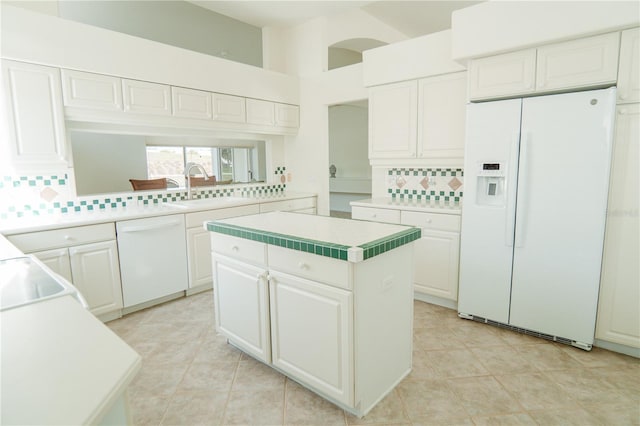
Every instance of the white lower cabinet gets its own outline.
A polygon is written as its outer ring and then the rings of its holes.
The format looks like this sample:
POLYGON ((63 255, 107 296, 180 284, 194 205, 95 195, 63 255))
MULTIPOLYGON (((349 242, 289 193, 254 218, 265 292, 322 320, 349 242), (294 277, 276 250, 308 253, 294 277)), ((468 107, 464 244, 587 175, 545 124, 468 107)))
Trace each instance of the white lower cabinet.
POLYGON ((118 256, 117 245, 115 241, 106 241, 69 248, 73 283, 84 296, 93 314, 100 315, 122 308, 122 297, 118 256))
POLYGON ((460 236, 460 214, 433 213, 374 207, 357 206, 352 206, 352 218, 356 219, 387 223, 395 223, 420 227, 422 231, 422 237, 414 242, 414 289, 417 298, 426 295, 429 302, 451 307, 457 301, 460 236))
POLYGON ((187 253, 189 276, 189 288, 186 294, 191 294, 210 289, 213 281, 212 274, 211 251, 211 242, 209 232, 203 228, 204 221, 228 218, 257 213, 259 212, 259 204, 252 205, 188 213, 185 216, 187 245, 187 253))
POLYGON ((352 292, 347 291, 272 270, 270 274, 270 298, 273 365, 297 379, 324 393, 339 402, 350 404, 353 397, 352 347, 350 343, 352 341, 353 297, 352 292))
POLYGON ((214 256, 213 269, 215 276, 215 313, 217 329, 231 339, 238 346, 256 358, 268 364, 271 360, 271 356, 267 270, 263 267, 251 265, 221 256, 214 256))
POLYGON ((416 292, 427 294, 453 301, 457 301, 458 285, 459 249, 460 239, 459 233, 434 231, 423 229, 422 237, 414 243, 415 251, 414 287, 416 292))
POLYGON ((412 328, 411 245, 405 245, 362 262, 355 263, 211 232, 214 279, 214 292, 216 329, 233 344, 355 415, 362 416, 394 388, 411 370, 412 328))
POLYGON ((105 224, 84 226, 39 232, 11 235, 6 238, 25 253, 34 255, 52 270, 74 284, 86 300, 92 313, 104 320, 120 317, 120 311, 123 305, 119 265, 119 259, 113 223, 105 224))

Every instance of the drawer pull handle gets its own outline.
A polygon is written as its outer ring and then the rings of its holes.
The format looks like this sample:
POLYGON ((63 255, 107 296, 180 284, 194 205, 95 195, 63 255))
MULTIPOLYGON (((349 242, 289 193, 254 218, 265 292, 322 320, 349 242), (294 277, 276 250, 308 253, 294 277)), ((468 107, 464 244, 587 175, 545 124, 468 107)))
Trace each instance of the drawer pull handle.
POLYGON ((66 241, 70 241, 74 239, 73 237, 69 235, 65 235, 64 238, 66 241))
POLYGON ((428 219, 427 218, 426 223, 430 224, 428 223, 432 223, 432 219, 428 219))
POLYGON ((232 245, 232 250, 236 252, 240 251, 239 250, 239 247, 234 245, 233 247, 232 245))
POLYGON ((299 261, 298 266, 301 270, 308 270, 309 268, 309 267, 306 263, 302 262, 300 262, 299 261))

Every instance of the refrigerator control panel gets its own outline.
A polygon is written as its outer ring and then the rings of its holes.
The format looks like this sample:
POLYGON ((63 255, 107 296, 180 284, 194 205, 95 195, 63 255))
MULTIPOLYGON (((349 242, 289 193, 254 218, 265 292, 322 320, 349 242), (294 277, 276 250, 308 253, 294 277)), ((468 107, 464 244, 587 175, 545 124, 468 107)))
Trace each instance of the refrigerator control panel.
POLYGON ((494 206, 503 206, 505 202, 505 163, 495 162, 479 162, 477 172, 477 186, 476 201, 477 205, 494 206))

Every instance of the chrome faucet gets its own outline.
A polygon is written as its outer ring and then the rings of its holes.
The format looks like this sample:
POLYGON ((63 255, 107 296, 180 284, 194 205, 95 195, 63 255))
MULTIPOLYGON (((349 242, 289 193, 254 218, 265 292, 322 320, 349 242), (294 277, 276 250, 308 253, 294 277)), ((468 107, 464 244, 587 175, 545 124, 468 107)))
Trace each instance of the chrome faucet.
POLYGON ((193 196, 191 188, 191 172, 193 168, 198 169, 203 175, 206 180, 210 179, 203 166, 197 163, 190 162, 186 164, 185 171, 186 182, 187 192, 187 199, 192 200, 193 196))

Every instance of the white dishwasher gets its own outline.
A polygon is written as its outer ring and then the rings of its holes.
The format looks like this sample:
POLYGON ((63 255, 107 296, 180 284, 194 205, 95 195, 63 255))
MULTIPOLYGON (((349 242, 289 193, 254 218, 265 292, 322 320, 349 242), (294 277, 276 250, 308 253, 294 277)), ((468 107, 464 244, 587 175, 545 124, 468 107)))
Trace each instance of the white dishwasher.
POLYGON ((186 290, 188 286, 188 280, 186 246, 186 235, 184 214, 157 217, 116 222, 117 240, 120 260, 123 300, 124 307, 126 308, 186 290))

